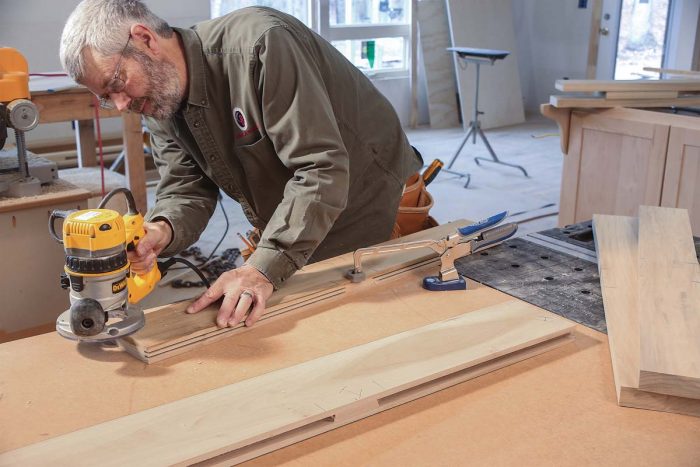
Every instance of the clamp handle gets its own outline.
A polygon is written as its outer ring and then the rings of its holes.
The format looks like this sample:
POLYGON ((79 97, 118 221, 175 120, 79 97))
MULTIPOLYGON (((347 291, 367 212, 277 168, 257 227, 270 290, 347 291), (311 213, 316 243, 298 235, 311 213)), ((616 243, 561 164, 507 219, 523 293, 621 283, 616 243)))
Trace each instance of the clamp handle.
POLYGON ((470 236, 474 235, 483 230, 498 224, 506 218, 508 214, 508 211, 504 211, 484 219, 474 224, 457 229, 461 236, 470 236))

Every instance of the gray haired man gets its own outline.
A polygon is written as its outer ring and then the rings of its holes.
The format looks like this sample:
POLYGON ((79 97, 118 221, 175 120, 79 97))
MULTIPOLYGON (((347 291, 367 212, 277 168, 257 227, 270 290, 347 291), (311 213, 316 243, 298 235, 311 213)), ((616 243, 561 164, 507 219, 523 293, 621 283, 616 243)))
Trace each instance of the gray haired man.
POLYGON ((243 267, 224 273, 187 311, 195 313, 224 296, 216 319, 219 326, 251 325, 263 314, 269 296, 303 265, 388 239, 392 231, 404 182, 422 163, 409 144, 393 108, 364 75, 329 44, 295 18, 268 8, 252 7, 184 29, 172 28, 138 0, 83 0, 69 17, 62 35, 60 53, 62 62, 69 75, 100 97, 102 105, 146 115, 156 164, 161 175, 155 207, 148 213, 147 234, 130 257, 135 271, 152 269, 156 256, 172 256, 196 241, 214 212, 219 189, 239 202, 250 222, 262 231, 261 243, 243 267))

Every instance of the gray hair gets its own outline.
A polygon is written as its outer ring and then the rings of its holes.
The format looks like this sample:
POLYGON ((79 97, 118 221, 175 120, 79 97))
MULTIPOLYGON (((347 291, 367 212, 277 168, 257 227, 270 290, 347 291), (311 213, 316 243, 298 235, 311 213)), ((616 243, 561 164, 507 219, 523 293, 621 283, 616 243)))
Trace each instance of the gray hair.
MULTIPOLYGON (((138 0, 83 0, 70 15, 63 30, 59 51, 62 66, 73 79, 80 82, 84 79, 86 71, 86 64, 82 54, 87 47, 103 56, 111 56, 121 53, 127 43, 131 26, 136 23, 144 24, 162 37, 167 38, 172 37, 173 31, 169 24, 161 18, 152 13, 144 3, 138 0)), ((125 56, 133 55, 135 49, 130 45, 124 52, 125 56)))

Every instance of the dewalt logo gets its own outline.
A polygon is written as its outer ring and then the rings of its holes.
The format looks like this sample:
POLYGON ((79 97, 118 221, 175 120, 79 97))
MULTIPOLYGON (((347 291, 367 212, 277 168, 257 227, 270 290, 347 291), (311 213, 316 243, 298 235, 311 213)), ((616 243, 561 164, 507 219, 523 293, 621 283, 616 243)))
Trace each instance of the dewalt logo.
POLYGON ((112 284, 112 290, 113 294, 116 294, 122 291, 126 288, 127 284, 127 282, 126 278, 123 278, 123 279, 119 281, 112 284))

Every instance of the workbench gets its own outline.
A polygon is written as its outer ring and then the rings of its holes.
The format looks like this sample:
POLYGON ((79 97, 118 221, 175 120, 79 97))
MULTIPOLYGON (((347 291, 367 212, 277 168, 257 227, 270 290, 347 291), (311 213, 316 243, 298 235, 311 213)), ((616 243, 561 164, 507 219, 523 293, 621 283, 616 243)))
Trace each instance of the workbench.
MULTIPOLYGON (((30 81, 31 100, 38 106, 40 118, 39 123, 49 123, 75 121, 79 167, 96 167, 95 110, 98 99, 86 88, 65 77, 33 77, 30 81)), ((125 166, 127 186, 133 194, 138 208, 144 214, 147 208, 145 164, 141 115, 130 112, 120 113, 117 109, 109 110, 99 108, 99 117, 104 118, 121 116, 123 124, 123 137, 125 156, 125 166)))
MULTIPOLYGON (((249 465, 525 465, 697 465, 700 455, 700 418, 617 407, 606 334, 578 325, 573 342, 528 359, 250 461, 249 465)), ((119 349, 100 349, 67 341, 53 332, 0 345, 0 453, 211 390, 469 312, 514 300, 504 293, 469 281, 468 299, 459 311, 407 301, 402 308, 382 306, 387 300, 407 296, 410 284, 397 284, 354 306, 336 303, 260 323, 249 330, 154 364, 143 364, 119 349)), ((300 274, 318 274, 323 262, 306 267, 300 274)), ((221 413, 220 417, 235 417, 235 413, 221 413)))

